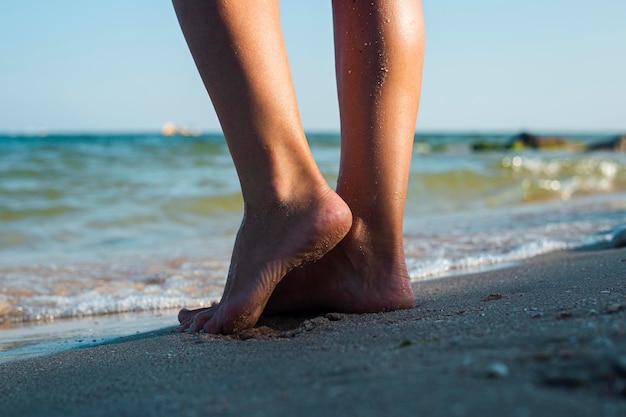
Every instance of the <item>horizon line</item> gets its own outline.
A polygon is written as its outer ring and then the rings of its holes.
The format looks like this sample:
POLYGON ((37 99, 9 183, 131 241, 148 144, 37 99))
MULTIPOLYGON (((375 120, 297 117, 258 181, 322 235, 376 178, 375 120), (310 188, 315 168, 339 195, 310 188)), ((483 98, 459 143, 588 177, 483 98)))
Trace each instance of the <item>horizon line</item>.
MULTIPOLYGON (((150 135, 168 137, 182 137, 223 136, 223 132, 218 129, 196 130, 190 134, 177 134, 169 135, 165 134, 159 129, 120 129, 104 130, 60 129, 56 130, 36 129, 25 129, 21 130, 0 130, 0 137, 39 137, 62 136, 122 136, 126 135, 141 136, 150 135)), ((622 129, 568 129, 564 128, 534 129, 523 128, 515 129, 493 129, 487 128, 481 129, 475 128, 461 129, 457 128, 451 129, 434 128, 430 129, 416 129, 413 134, 418 136, 429 135, 513 135, 523 133, 529 133, 539 135, 593 135, 597 134, 608 135, 615 135, 626 134, 626 128, 622 129)), ((340 130, 324 129, 304 129, 305 135, 315 136, 320 135, 340 135, 340 130)))

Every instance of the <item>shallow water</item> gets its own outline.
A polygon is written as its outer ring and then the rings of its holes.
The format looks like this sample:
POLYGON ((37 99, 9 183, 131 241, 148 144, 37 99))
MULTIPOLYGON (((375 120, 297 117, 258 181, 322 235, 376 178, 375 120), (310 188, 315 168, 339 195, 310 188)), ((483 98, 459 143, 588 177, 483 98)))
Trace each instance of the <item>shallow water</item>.
POLYGON ((39 322, 26 326, 15 326, 4 329, 1 334, 0 343, 0 364, 49 354, 66 350, 75 349, 92 346, 104 343, 120 337, 152 332, 162 329, 169 332, 176 319, 176 311, 164 311, 162 312, 124 313, 105 316, 63 319, 57 322, 39 322))
MULTIPOLYGON (((173 138, 156 135, 62 135, 49 137, 0 137, 0 329, 68 318, 105 317, 111 314, 172 311, 183 306, 199 306, 218 299, 223 288, 232 242, 241 218, 242 204, 236 174, 222 136, 212 135, 193 138, 173 138)), ((449 135, 416 135, 405 217, 406 256, 411 277, 415 280, 447 275, 533 257, 543 253, 609 241, 626 223, 626 154, 606 152, 590 153, 563 150, 471 152, 470 144, 482 137, 461 134, 449 135)), ((310 145, 320 168, 332 186, 336 183, 339 160, 339 139, 337 135, 309 135, 310 145)), ((492 135, 483 139, 505 143, 509 135, 492 135)), ((581 143, 598 138, 598 134, 574 138, 581 143)), ((0 342, 8 335, 0 330, 0 342)))

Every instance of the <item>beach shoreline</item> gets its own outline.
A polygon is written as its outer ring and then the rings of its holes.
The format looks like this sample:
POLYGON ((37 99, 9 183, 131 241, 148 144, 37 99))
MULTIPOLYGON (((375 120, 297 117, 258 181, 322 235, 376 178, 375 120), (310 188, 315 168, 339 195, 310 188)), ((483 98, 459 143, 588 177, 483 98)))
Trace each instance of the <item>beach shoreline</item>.
POLYGON ((520 416, 555 415, 584 416, 617 416, 626 414, 626 248, 555 252, 530 259, 513 266, 471 274, 415 282, 416 306, 411 310, 359 315, 333 313, 292 317, 264 318, 257 327, 234 336, 175 334, 169 327, 122 338, 94 346, 64 351, 51 355, 0 364, 0 406, 6 416, 141 415, 395 415, 464 416, 505 415, 520 416))
MULTIPOLYGON (((176 325, 179 307, 171 309, 148 310, 64 318, 56 320, 45 320, 22 322, 4 323, 4 327, 0 327, 0 364, 26 359, 50 355, 67 350, 93 346, 142 333, 157 328, 168 328, 176 325)), ((447 274, 431 277, 421 278, 413 282, 413 287, 417 284, 432 280, 441 280, 509 268, 521 264, 524 260, 518 260, 460 269, 449 270, 447 274)), ((203 305, 195 305, 190 308, 199 308, 203 305)))

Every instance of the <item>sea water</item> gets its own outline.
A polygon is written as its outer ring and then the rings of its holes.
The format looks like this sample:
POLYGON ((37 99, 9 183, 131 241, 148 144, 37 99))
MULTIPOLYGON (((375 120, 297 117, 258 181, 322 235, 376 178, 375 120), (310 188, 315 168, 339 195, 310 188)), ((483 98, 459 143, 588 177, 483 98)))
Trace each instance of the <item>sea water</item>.
MULTIPOLYGON (((41 349, 50 349, 52 339, 72 346, 99 341, 102 336, 121 335, 158 324, 174 326, 177 308, 203 306, 219 299, 225 282, 233 240, 240 223, 243 206, 237 176, 223 137, 217 134, 194 137, 165 137, 158 134, 0 136, 0 358, 37 351, 36 344, 46 341, 41 349)), ((510 134, 418 134, 415 138, 405 216, 405 248, 410 277, 414 280, 441 277, 509 263, 557 250, 607 243, 626 225, 626 154, 614 152, 586 152, 579 150, 514 150, 472 151, 472 143, 485 140, 503 144, 510 140, 510 134)), ((331 185, 336 184, 341 140, 337 134, 312 134, 307 136, 315 159, 331 185)), ((572 140, 582 144, 602 139, 602 135, 578 135, 572 140)))

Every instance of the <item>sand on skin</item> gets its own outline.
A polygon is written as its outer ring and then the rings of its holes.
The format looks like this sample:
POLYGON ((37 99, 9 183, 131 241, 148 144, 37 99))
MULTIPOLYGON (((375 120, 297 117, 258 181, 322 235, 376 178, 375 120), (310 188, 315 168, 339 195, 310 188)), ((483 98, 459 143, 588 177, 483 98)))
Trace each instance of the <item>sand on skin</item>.
POLYGON ((364 315, 329 314, 265 319, 254 329, 232 336, 175 334, 168 328, 114 341, 113 343, 0 365, 0 408, 3 416, 195 416, 218 415, 379 416, 383 415, 468 416, 502 415, 513 416, 626 416, 626 249, 553 253, 507 269, 415 283, 416 307, 410 310, 364 315))

